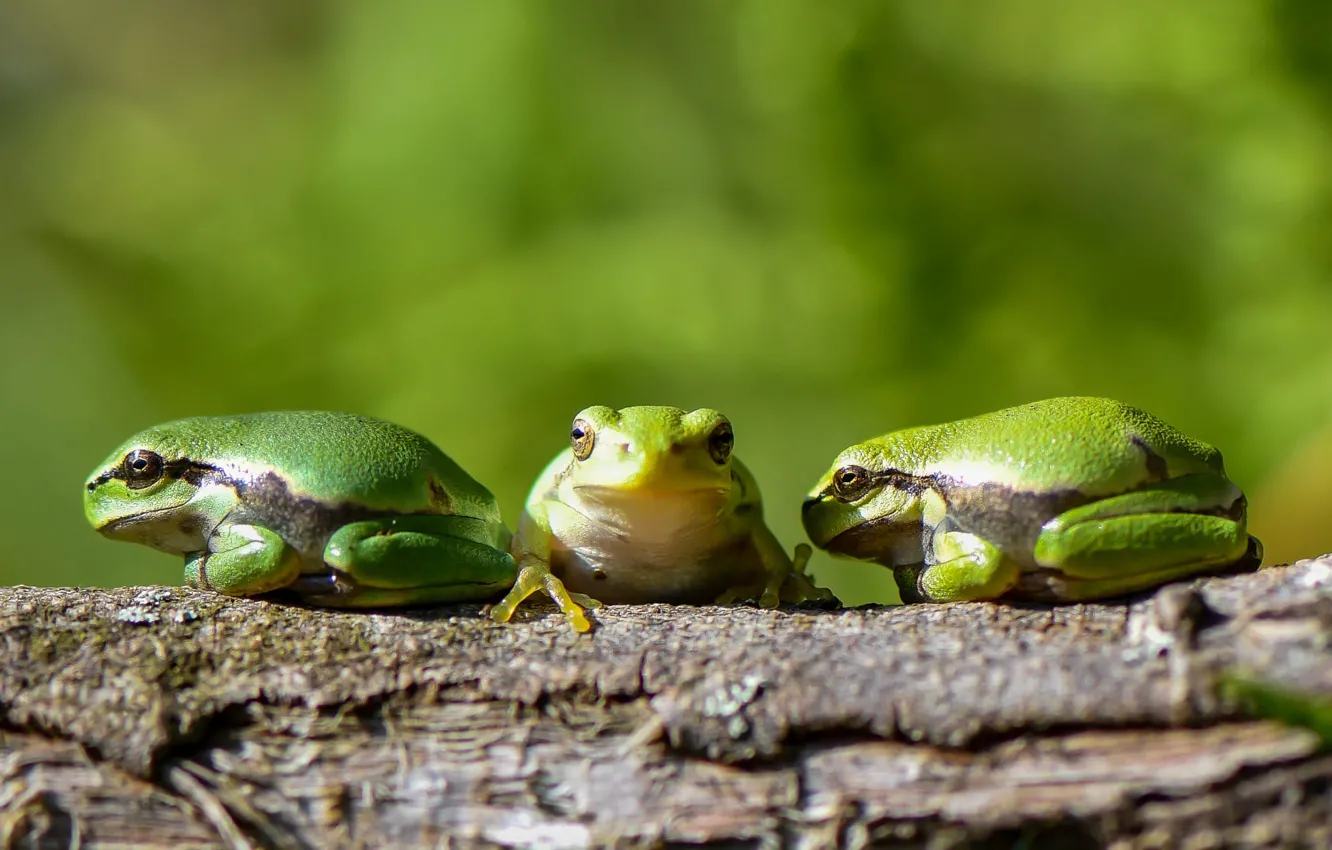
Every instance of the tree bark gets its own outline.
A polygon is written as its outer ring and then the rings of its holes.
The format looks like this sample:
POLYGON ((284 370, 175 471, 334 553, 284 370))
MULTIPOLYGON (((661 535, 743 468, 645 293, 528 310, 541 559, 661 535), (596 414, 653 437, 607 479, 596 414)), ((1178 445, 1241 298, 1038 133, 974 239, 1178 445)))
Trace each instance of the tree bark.
POLYGON ((1220 674, 1236 670, 1310 693, 1332 694, 1332 556, 1250 574, 1174 585, 1129 603, 1046 606, 984 603, 769 611, 746 607, 618 606, 598 610, 593 634, 574 635, 552 608, 523 609, 514 625, 496 625, 467 605, 380 613, 343 613, 171 588, 93 590, 16 587, 0 590, 0 845, 7 847, 639 847, 700 843, 736 847, 1332 847, 1332 760, 1312 731, 1244 717, 1218 687, 1220 674))

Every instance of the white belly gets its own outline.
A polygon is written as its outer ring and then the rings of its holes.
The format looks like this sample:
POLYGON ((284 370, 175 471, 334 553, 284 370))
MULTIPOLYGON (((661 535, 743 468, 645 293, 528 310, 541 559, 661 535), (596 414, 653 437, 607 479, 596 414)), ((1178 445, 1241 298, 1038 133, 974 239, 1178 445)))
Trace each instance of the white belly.
POLYGON ((660 602, 705 604, 735 585, 758 581, 763 570, 747 533, 736 533, 723 506, 684 496, 634 500, 632 505, 617 505, 613 510, 602 504, 579 504, 580 511, 563 504, 552 504, 548 513, 554 537, 551 555, 552 570, 571 591, 583 593, 610 604, 660 602))

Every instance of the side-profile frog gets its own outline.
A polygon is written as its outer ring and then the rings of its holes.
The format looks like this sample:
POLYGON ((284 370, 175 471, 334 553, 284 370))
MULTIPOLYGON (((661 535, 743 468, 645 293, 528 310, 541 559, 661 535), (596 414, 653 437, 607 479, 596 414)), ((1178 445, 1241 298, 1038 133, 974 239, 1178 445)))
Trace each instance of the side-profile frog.
POLYGON ((951 601, 1020 598, 1048 601, 1075 601, 1125 595, 1190 575, 1254 569, 1261 560, 1261 543, 1247 534, 1245 495, 1226 476, 1220 452, 1136 408, 1102 398, 1055 398, 951 423, 898 431, 845 449, 810 493, 803 507, 804 526, 815 545, 832 553, 876 562, 892 568, 904 601, 951 601))
POLYGON ((535 482, 513 540, 512 552, 519 565, 519 578, 510 594, 491 611, 494 618, 505 622, 528 595, 544 587, 579 632, 590 627, 580 607, 608 603, 729 603, 753 597, 763 606, 833 598, 831 592, 814 586, 802 571, 811 549, 799 546, 794 564, 763 520, 760 494, 752 476, 733 454, 734 436, 731 422, 716 410, 645 406, 621 409, 595 405, 580 412, 572 422, 570 446, 557 455, 535 482))
POLYGON ((491 493, 424 437, 396 425, 367 417, 335 412, 271 412, 246 415, 190 418, 147 428, 117 448, 86 482, 84 502, 87 519, 102 535, 184 555, 187 585, 242 597, 285 588, 311 604, 334 607, 368 607, 480 599, 499 595, 515 581, 516 568, 507 548, 510 537, 491 493))

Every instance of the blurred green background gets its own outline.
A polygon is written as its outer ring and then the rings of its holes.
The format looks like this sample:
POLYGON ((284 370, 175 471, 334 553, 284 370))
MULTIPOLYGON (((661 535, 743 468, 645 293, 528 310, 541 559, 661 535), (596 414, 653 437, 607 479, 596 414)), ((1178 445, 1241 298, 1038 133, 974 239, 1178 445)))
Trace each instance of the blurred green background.
MULTIPOLYGON (((6 484, 0 492, 0 582, 46 584, 178 583, 180 559, 98 538, 80 514, 82 478, 131 431, 176 416, 282 408, 342 408, 395 420, 428 434, 495 491, 512 522, 534 474, 564 443, 571 414, 589 403, 718 406, 734 419, 738 451, 760 479, 773 528, 789 546, 799 541, 798 502, 840 448, 875 434, 1060 394, 1104 394, 1135 403, 1223 449, 1232 475, 1250 493, 1254 527, 1275 563, 1332 549, 1332 3, 1316 0, 1265 2, 843 2, 355 2, 7 0, 0 8, 0 318, 6 484)), ((894 597, 886 570, 816 556, 814 572, 851 603, 894 597)))

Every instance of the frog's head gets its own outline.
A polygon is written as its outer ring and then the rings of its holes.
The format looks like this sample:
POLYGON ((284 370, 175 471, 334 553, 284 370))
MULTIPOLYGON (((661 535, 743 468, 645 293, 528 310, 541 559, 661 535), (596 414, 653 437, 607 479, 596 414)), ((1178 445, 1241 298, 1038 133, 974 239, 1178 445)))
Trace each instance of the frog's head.
POLYGON ((902 470, 912 453, 882 437, 844 450, 807 496, 802 509, 803 525, 812 542, 833 554, 880 562, 889 566, 919 562, 922 537, 922 520, 934 494, 924 479, 902 470))
POLYGON ((191 459, 187 450, 162 425, 136 434, 114 451, 85 481, 84 501, 85 515, 92 526, 106 537, 145 544, 164 551, 182 553, 199 550, 209 530, 205 509, 198 498, 204 483, 216 470, 191 459))
POLYGON ((604 406, 587 407, 575 417, 569 434, 574 461, 566 472, 566 480, 584 501, 611 502, 645 497, 664 498, 675 496, 716 497, 720 505, 731 490, 733 436, 731 422, 717 410, 701 409, 688 412, 674 407, 642 406, 617 410, 604 406))

